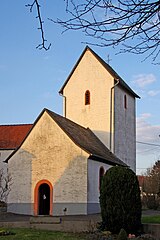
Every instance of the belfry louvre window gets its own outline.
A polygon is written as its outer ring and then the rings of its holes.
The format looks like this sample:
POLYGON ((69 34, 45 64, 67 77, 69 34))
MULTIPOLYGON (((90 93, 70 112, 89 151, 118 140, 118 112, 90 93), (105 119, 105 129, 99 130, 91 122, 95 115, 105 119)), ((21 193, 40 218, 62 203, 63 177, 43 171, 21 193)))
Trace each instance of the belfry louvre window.
POLYGON ((85 105, 89 105, 90 103, 90 91, 88 89, 85 93, 85 105))
POLYGON ((127 109, 127 97, 128 96, 124 95, 124 108, 127 109))

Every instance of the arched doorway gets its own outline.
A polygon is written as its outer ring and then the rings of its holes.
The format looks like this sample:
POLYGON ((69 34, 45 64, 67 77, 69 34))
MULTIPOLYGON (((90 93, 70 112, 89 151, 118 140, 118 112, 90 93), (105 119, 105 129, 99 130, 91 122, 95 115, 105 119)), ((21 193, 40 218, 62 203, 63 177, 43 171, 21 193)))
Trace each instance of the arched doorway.
POLYGON ((53 196, 53 188, 50 182, 46 180, 40 180, 42 181, 38 182, 35 188, 34 201, 34 214, 37 215, 52 215, 53 196))
POLYGON ((50 189, 48 184, 44 183, 40 185, 38 192, 38 215, 49 215, 50 209, 50 189))

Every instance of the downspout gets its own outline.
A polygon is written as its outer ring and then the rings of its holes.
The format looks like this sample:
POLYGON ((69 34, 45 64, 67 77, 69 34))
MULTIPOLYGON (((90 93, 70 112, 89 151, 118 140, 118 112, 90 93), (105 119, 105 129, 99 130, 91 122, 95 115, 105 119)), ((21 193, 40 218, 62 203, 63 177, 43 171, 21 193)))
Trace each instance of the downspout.
POLYGON ((113 90, 119 83, 119 79, 113 79, 117 81, 115 85, 111 88, 110 103, 110 151, 112 151, 112 94, 113 90))
POLYGON ((63 97, 63 115, 66 119, 66 95, 65 97, 62 93, 58 93, 61 94, 59 95, 63 97))

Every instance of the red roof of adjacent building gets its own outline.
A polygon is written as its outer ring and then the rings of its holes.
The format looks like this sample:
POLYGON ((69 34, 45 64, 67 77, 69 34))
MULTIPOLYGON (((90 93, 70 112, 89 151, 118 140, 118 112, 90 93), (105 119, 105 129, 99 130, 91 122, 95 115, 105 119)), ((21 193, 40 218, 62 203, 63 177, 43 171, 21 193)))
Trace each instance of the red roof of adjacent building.
POLYGON ((143 175, 138 175, 137 178, 138 176, 139 186, 142 187, 143 186, 145 178, 147 177, 143 175))
POLYGON ((33 124, 19 124, 17 125, 0 125, 0 149, 16 149, 22 142, 30 130, 33 124))

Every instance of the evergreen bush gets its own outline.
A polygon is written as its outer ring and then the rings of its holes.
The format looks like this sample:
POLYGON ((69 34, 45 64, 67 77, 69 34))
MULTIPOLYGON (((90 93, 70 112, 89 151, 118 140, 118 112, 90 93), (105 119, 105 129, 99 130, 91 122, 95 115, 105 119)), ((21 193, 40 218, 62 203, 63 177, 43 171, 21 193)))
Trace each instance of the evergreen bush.
POLYGON ((140 230, 141 224, 141 205, 140 190, 138 180, 135 174, 131 169, 124 167, 116 166, 109 169, 104 176, 103 179, 100 191, 100 201, 102 220, 102 224, 103 228, 113 233, 117 233, 123 228, 128 233, 132 233, 136 234, 140 230))
POLYGON ((116 240, 127 240, 128 239, 126 231, 122 228, 119 233, 118 235, 118 239, 116 240))

